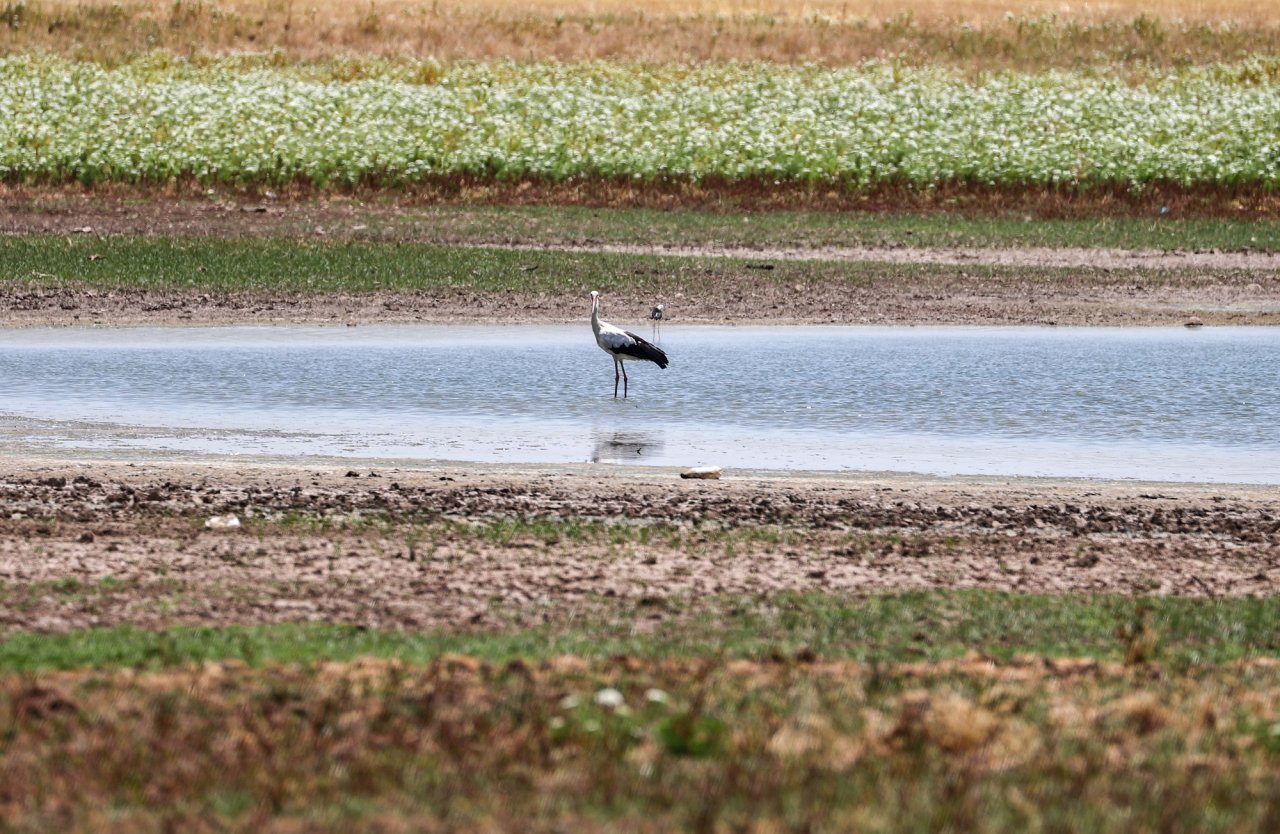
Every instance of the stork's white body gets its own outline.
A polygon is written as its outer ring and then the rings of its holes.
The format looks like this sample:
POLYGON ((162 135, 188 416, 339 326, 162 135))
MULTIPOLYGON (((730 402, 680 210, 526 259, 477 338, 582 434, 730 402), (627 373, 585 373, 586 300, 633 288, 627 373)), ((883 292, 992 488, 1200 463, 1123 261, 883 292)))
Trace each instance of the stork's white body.
POLYGON ((628 361, 640 360, 652 362, 665 369, 669 363, 666 354, 659 348, 635 334, 603 321, 599 317, 599 291, 591 291, 592 305, 591 324, 598 346, 613 357, 615 365, 615 388, 614 395, 616 399, 619 377, 622 381, 624 398, 627 397, 629 384, 624 363, 628 361))

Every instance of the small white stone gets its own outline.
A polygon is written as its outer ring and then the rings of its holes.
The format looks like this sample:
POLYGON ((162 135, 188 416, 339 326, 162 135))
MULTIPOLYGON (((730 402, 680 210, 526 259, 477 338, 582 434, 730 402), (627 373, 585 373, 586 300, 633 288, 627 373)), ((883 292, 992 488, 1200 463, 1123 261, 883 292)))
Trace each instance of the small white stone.
POLYGON ((224 530, 238 529, 241 525, 239 518, 233 514, 229 514, 224 516, 214 516, 207 519, 204 525, 205 529, 224 530))
POLYGON ((648 702, 658 704, 664 704, 668 702, 670 697, 665 691, 655 688, 650 688, 645 693, 645 697, 648 702))

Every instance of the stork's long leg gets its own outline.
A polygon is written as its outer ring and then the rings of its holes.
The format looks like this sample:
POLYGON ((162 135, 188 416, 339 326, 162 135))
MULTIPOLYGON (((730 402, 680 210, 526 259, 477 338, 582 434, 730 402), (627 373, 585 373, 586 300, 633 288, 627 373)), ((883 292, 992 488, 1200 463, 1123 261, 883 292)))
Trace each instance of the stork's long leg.
MULTIPOLYGON (((615 384, 614 397, 616 398, 617 394, 617 390, 619 378, 619 371, 622 367, 622 363, 615 357, 615 384)), ((625 387, 624 389, 624 398, 625 396, 625 387)))
POLYGON ((621 365, 623 379, 624 391, 624 399, 627 398, 628 386, 628 381, 626 372, 625 367, 625 363, 619 362, 620 367, 621 365))

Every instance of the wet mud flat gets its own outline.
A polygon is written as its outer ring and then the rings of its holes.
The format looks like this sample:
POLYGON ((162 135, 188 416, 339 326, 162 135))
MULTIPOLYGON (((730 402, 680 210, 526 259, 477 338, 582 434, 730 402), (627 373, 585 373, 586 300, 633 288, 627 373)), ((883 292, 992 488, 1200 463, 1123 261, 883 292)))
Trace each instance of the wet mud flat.
POLYGON ((834 477, 729 477, 716 481, 681 480, 675 472, 587 466, 515 471, 478 467, 404 469, 220 463, 101 463, 8 458, 0 461, 0 632, 48 632, 126 624, 148 627, 323 621, 396 629, 435 628, 481 629, 550 623, 607 605, 632 605, 642 628, 744 595, 766 606, 774 595, 797 591, 857 594, 943 588, 978 588, 1034 593, 1158 594, 1203 597, 1270 596, 1280 590, 1280 507, 1267 487, 1021 479, 948 479, 869 474, 834 477))

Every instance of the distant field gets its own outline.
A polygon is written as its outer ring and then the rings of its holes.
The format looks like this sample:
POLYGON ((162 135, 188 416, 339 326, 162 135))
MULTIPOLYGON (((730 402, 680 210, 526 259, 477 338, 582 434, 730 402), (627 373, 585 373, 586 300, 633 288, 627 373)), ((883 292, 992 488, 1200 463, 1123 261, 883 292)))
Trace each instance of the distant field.
POLYGON ((1157 73, 1133 86, 1089 72, 1002 73, 973 83, 945 70, 876 63, 841 69, 754 64, 644 66, 621 63, 491 63, 444 66, 431 62, 345 60, 278 68, 266 57, 189 62, 158 55, 111 69, 50 58, 0 58, 0 177, 15 182, 160 184, 185 180, 214 184, 402 187, 436 179, 730 183, 797 184, 853 190, 893 183, 920 189, 949 184, 987 188, 1142 188, 1151 184, 1270 189, 1280 184, 1280 152, 1273 125, 1280 108, 1280 62, 1273 59, 1157 73))
POLYGON ((76 2, 72 0, 13 0, 0 15, 0 180, 32 185, 115 183, 141 190, 229 185, 243 188, 380 189, 426 200, 490 185, 532 188, 497 199, 618 204, 617 194, 662 194, 667 206, 699 203, 690 190, 733 195, 739 206, 849 208, 841 194, 882 194, 870 208, 947 208, 952 194, 981 210, 1037 201, 1049 216, 1080 213, 1062 206, 1084 195, 1083 213, 1145 212, 1183 202, 1199 215, 1236 216, 1239 210, 1270 212, 1280 175, 1274 120, 1280 96, 1280 7, 1237 0, 1154 2, 1123 0, 1066 8, 1054 2, 823 0, 805 4, 695 0, 537 0, 531 3, 388 0, 351 3, 274 0, 76 2), (549 190, 566 184, 591 194, 585 199, 549 190))
POLYGON ((797 5, 774 0, 552 0, 516 3, 499 0, 370 0, 363 2, 268 0, 126 0, 113 3, 76 0, 17 0, 5 3, 0 20, 0 54, 38 49, 109 63, 158 48, 190 56, 228 51, 280 51, 282 57, 311 59, 357 54, 460 60, 637 60, 651 62, 750 60, 848 65, 870 58, 898 58, 910 64, 945 64, 968 72, 1116 64, 1168 66, 1234 60, 1280 51, 1280 7, 1249 0, 1114 0, 1070 5, 1049 0, 1015 2, 916 0, 815 0, 797 5))

